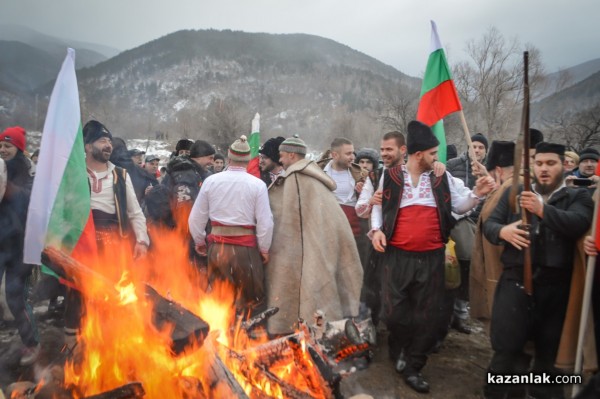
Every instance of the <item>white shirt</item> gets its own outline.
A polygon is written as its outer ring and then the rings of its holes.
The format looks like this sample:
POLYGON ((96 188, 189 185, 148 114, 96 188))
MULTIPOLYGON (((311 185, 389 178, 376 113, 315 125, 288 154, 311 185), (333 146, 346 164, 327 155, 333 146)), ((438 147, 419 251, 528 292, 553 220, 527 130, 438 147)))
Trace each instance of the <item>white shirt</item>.
POLYGON ((349 169, 338 171, 333 168, 333 161, 330 161, 323 170, 327 174, 332 178, 336 184, 336 190, 333 192, 341 205, 355 206, 357 201, 355 190, 355 185, 356 183, 349 169))
MULTIPOLYGON (((95 209, 110 214, 116 214, 114 197, 113 180, 113 172, 115 165, 108 161, 108 170, 103 172, 97 172, 87 169, 88 177, 91 188, 91 209, 95 209)), ((146 224, 146 219, 137 200, 131 180, 127 174, 126 183, 126 191, 127 213, 128 219, 136 237, 136 241, 148 245, 150 241, 148 236, 146 224)))
POLYGON ((204 181, 190 214, 188 222, 191 234, 196 244, 204 244, 206 235, 205 229, 209 219, 230 226, 245 226, 249 225, 256 226, 256 234, 259 248, 261 252, 265 253, 269 251, 271 245, 273 230, 273 218, 270 207, 267 188, 263 181, 247 173, 245 168, 229 166, 227 170, 210 176, 204 181))
MULTIPOLYGON (((430 172, 424 172, 419 177, 419 181, 416 187, 412 187, 410 175, 405 164, 401 166, 404 176, 404 186, 402 198, 400 202, 400 208, 413 205, 420 205, 424 206, 437 207, 431 186, 430 177, 430 172)), ((458 214, 462 214, 469 211, 476 206, 480 199, 467 187, 461 179, 454 178, 450 173, 446 172, 448 180, 451 197, 452 211, 458 214)), ((381 228, 383 222, 382 205, 375 205, 372 210, 371 217, 371 224, 373 230, 381 228)), ((379 183, 379 189, 383 189, 383 174, 379 183)))
POLYGON ((373 185, 370 178, 367 178, 364 183, 362 190, 355 206, 355 209, 358 216, 362 218, 369 218, 371 210, 371 205, 368 203, 373 196, 375 191, 373 185))

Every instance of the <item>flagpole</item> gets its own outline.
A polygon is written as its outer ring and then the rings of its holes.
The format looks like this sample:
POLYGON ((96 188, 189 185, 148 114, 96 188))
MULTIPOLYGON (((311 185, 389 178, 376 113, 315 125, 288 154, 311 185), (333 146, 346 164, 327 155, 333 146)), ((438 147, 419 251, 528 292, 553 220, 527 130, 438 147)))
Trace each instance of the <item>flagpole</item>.
MULTIPOLYGON (((588 322, 588 318, 590 311, 592 290, 596 261, 596 256, 588 256, 585 281, 582 303, 582 308, 579 327, 574 370, 574 375, 581 375, 583 364, 583 348, 585 332, 588 322)), ((596 237, 596 223, 598 216, 599 194, 597 188, 594 194, 595 203, 594 208, 591 236, 596 237)), ((580 384, 574 384, 572 392, 572 397, 574 398, 580 390, 581 386, 580 384)))
MULTIPOLYGON (((459 113, 463 130, 465 135, 465 137, 468 147, 468 152, 471 159, 472 160, 476 160, 476 157, 472 143, 471 137, 463 111, 464 110, 460 109, 459 113)), ((484 167, 482 171, 482 176, 488 176, 487 170, 484 167)))

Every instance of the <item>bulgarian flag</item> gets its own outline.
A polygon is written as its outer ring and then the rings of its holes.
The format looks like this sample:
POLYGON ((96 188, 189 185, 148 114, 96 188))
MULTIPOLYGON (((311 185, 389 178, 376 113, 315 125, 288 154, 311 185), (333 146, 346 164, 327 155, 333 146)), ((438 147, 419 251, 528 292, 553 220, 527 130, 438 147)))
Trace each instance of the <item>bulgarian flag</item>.
POLYGON ((418 109, 417 114, 417 120, 432 127, 433 132, 440 143, 438 154, 441 162, 446 163, 446 142, 443 124, 443 118, 452 113, 462 109, 456 88, 451 78, 450 69, 447 62, 446 57, 439 38, 435 22, 431 21, 432 30, 431 35, 431 50, 423 80, 418 109))
POLYGON ((24 253, 24 263, 41 265, 41 253, 46 246, 53 246, 64 251, 77 259, 81 259, 81 255, 96 250, 95 231, 91 216, 90 193, 86 168, 78 89, 75 71, 75 51, 69 48, 52 92, 43 130, 39 159, 33 184, 26 225, 24 253))
POLYGON ((252 121, 252 131, 248 142, 250 147, 251 155, 251 159, 247 167, 247 172, 259 178, 260 178, 259 158, 260 140, 260 116, 257 112, 252 121))

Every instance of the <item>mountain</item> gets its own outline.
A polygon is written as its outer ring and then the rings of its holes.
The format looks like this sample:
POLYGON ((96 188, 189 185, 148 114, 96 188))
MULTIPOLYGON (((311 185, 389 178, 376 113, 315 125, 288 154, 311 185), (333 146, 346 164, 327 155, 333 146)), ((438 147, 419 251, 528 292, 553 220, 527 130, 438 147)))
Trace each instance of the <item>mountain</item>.
POLYGON ((56 64, 56 60, 51 55, 44 51, 35 48, 23 43, 14 41, 0 41, 0 70, 0 91, 17 92, 33 92, 37 87, 50 81, 56 77, 56 73, 48 66, 56 64))
POLYGON ((564 114, 566 110, 572 114, 592 108, 600 104, 600 70, 590 76, 577 83, 562 90, 536 103, 532 104, 532 120, 551 120, 560 115, 564 114))
MULTIPOLYGON (((77 71, 84 114, 103 118, 127 134, 149 134, 148 130, 167 130, 179 136, 221 138, 220 129, 214 115, 224 120, 224 111, 239 114, 248 126, 238 124, 222 130, 239 130, 235 134, 246 133, 255 112, 261 112, 261 127, 272 134, 288 135, 297 133, 326 141, 325 136, 337 122, 340 130, 352 130, 359 134, 379 134, 378 128, 373 126, 371 117, 384 99, 404 91, 416 99, 420 82, 373 58, 329 39, 305 34, 281 34, 249 33, 226 30, 185 30, 173 33, 118 55, 95 66, 77 71)), ((224 143, 232 137, 223 137, 224 143)))
POLYGON ((4 24, 0 26, 0 39, 8 41, 18 41, 48 53, 61 62, 65 56, 67 47, 74 48, 77 52, 76 68, 89 67, 114 56, 121 51, 111 47, 68 39, 63 39, 43 34, 33 29, 18 25, 4 24))
POLYGON ((546 77, 544 86, 537 95, 536 98, 539 100, 543 99, 567 87, 578 83, 589 77, 600 70, 600 57, 571 67, 562 69, 556 72, 548 74, 546 77))

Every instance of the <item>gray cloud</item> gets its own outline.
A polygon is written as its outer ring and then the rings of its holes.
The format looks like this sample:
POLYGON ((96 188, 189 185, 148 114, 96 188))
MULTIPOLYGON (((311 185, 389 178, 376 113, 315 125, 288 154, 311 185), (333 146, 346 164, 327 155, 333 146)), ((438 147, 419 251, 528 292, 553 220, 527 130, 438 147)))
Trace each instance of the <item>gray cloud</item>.
POLYGON ((600 3, 596 0, 505 0, 501 1, 461 0, 452 1, 442 0, 359 0, 355 1, 341 0, 224 0, 218 1, 196 0, 100 0, 9 0, 3 2, 0 15, 0 24, 8 23, 24 25, 50 35, 107 45, 125 50, 181 29, 228 29, 252 32, 285 33, 308 33, 330 38, 376 58, 410 75, 420 76, 428 59, 430 33, 429 20, 434 19, 437 23, 442 42, 448 48, 451 60, 465 59, 464 49, 467 39, 477 39, 491 26, 497 27, 507 38, 518 37, 522 43, 531 43, 540 49, 548 71, 553 73, 558 67, 574 65, 600 56, 600 34, 596 26, 596 19, 600 12, 600 3))

